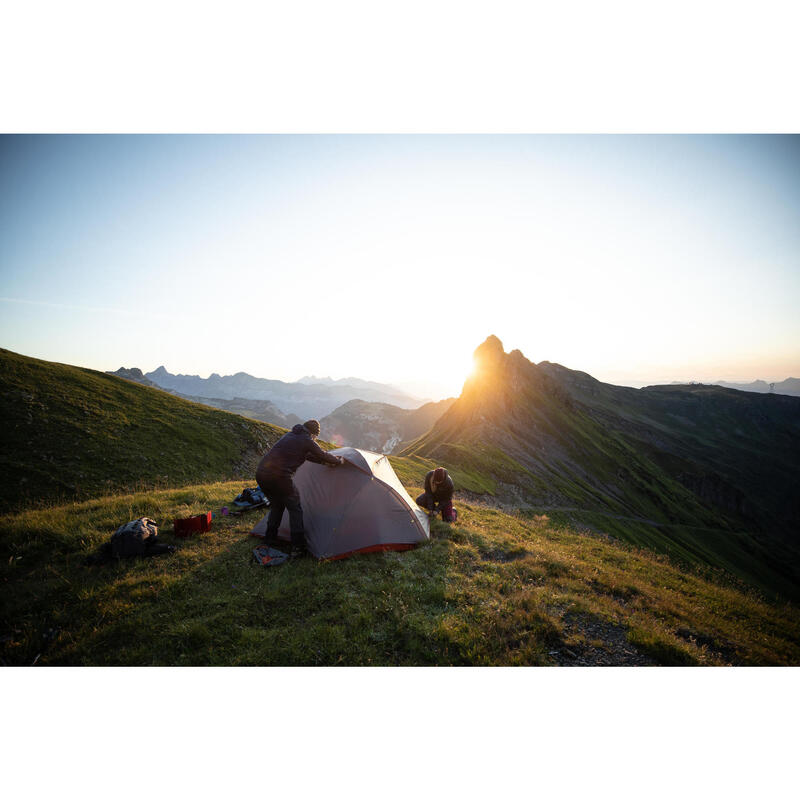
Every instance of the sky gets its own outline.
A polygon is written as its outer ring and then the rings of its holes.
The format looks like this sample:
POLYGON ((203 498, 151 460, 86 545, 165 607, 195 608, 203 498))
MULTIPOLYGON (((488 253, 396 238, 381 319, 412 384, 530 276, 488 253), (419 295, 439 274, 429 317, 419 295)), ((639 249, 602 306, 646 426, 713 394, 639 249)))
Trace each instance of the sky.
POLYGON ((608 382, 634 386, 683 380, 775 381, 800 374, 800 136, 670 135, 318 135, 0 136, 0 346, 33 357, 107 371, 121 366, 206 376, 239 372, 288 381, 310 374, 391 382, 429 399, 457 395, 471 367, 471 353, 491 333, 535 362, 554 361, 608 382))

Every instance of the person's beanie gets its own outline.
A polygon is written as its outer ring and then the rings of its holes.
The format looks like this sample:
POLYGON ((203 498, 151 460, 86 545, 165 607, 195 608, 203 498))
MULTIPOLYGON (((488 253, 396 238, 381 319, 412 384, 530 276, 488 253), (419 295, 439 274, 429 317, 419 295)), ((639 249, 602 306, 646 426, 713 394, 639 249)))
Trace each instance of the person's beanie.
POLYGON ((311 419, 303 423, 303 427, 307 429, 311 435, 318 436, 320 433, 320 423, 315 419, 311 419))

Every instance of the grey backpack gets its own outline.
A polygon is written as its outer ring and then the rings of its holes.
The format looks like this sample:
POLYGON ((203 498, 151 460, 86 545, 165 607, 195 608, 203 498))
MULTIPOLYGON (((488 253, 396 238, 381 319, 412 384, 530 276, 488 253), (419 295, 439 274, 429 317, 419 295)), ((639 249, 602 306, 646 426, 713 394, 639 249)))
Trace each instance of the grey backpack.
POLYGON ((154 520, 150 518, 144 517, 129 522, 119 527, 111 537, 111 555, 117 558, 124 558, 148 555, 169 551, 168 546, 157 543, 158 528, 154 520))

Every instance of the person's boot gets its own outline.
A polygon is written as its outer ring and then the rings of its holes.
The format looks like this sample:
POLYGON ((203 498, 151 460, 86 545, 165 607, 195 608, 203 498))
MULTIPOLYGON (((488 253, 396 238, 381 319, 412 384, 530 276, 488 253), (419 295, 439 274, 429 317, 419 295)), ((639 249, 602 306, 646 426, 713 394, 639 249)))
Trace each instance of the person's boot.
POLYGON ((264 539, 265 544, 275 545, 280 543, 277 531, 272 532, 267 530, 265 534, 264 539))
POLYGON ((292 536, 289 557, 293 559, 294 558, 302 557, 308 554, 308 551, 306 545, 304 533, 298 536, 297 534, 292 536))

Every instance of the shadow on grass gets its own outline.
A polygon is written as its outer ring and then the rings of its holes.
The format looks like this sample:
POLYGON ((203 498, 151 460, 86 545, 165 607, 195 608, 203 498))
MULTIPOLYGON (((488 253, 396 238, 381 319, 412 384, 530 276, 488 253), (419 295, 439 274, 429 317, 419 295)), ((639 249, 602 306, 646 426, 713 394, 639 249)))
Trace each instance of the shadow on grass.
MULTIPOLYGON (((343 561, 319 562, 307 558, 272 568, 261 567, 253 560, 252 549, 259 541, 248 535, 251 519, 228 531, 220 531, 215 543, 211 533, 186 542, 178 554, 145 561, 88 568, 77 596, 65 589, 60 595, 66 614, 41 620, 38 627, 59 627, 61 635, 43 662, 54 664, 225 665, 297 665, 436 664, 465 663, 459 647, 450 640, 442 620, 447 611, 446 590, 449 550, 446 540, 433 541, 413 551, 356 556, 343 561)), ((32 642, 25 659, 40 645, 32 642)))

